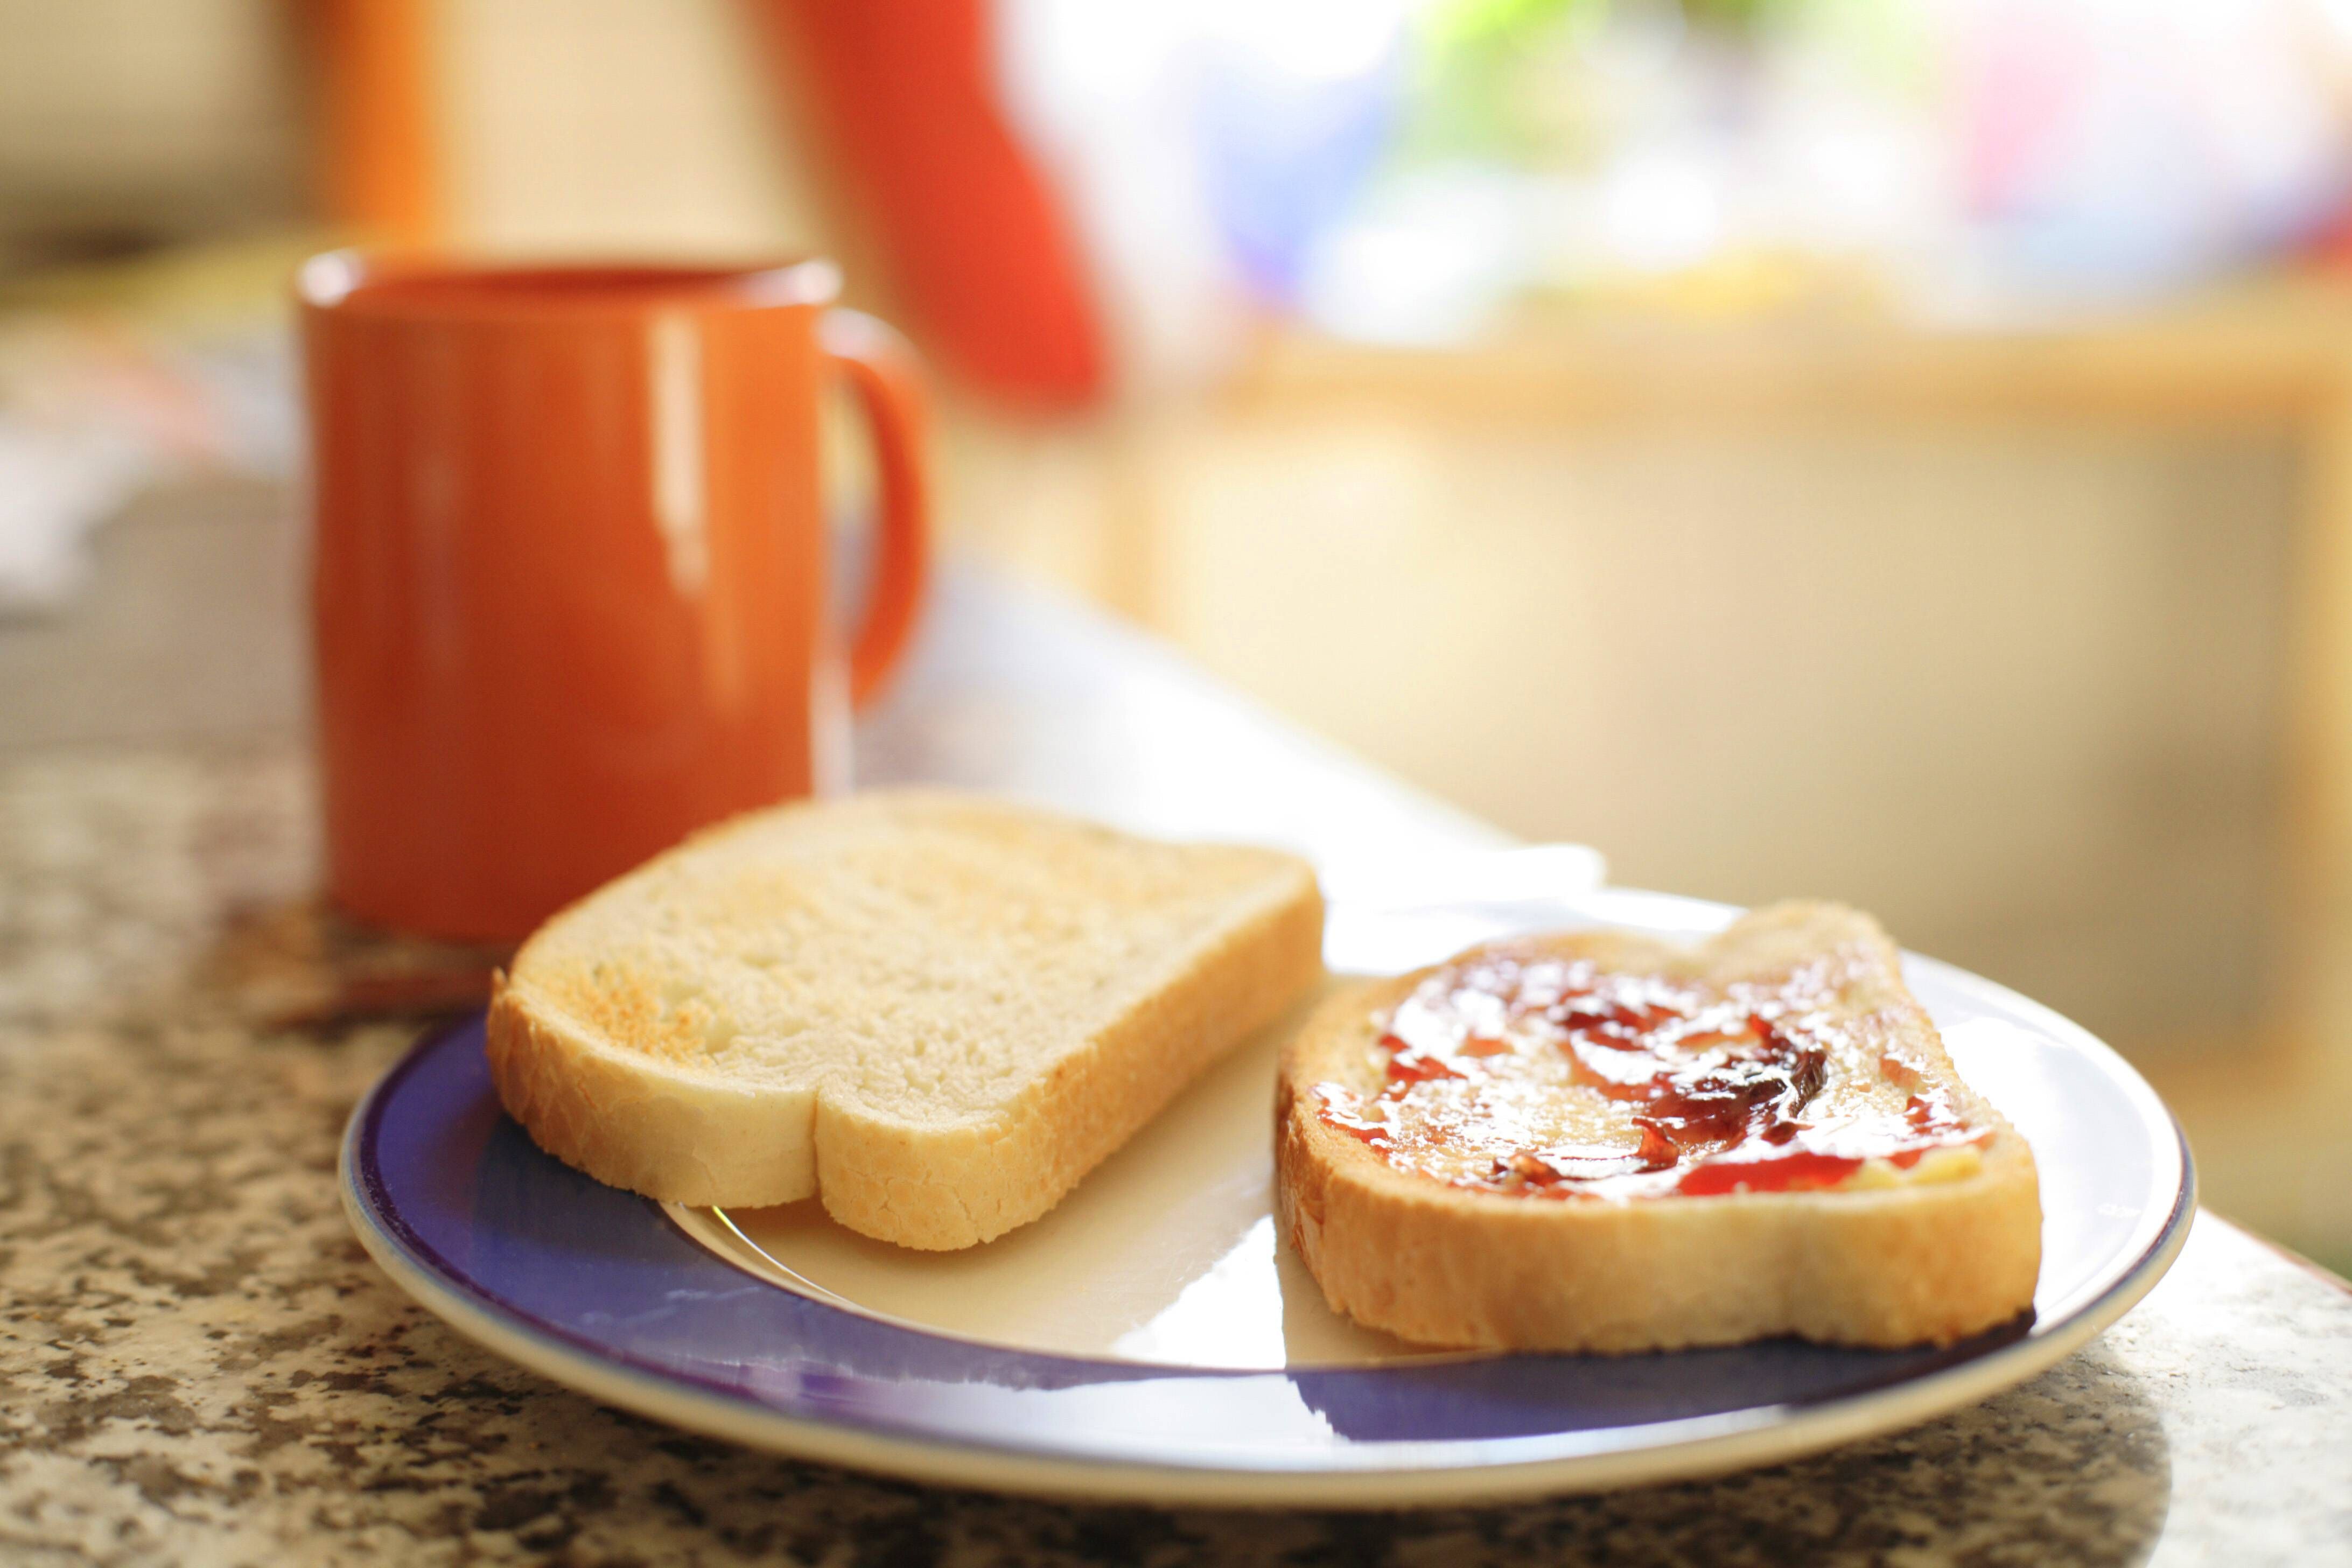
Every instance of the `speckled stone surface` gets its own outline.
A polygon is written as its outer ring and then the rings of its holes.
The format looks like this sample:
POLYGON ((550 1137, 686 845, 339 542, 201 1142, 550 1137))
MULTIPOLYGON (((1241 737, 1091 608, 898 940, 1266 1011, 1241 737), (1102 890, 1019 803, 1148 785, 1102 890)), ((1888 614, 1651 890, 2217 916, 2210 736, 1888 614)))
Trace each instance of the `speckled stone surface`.
MULTIPOLYGON (((672 1430, 598 1405, 478 1351, 399 1294, 351 1238, 335 1197, 334 1152, 350 1107, 415 1036, 414 1026, 275 1026, 285 975, 250 963, 253 931, 297 928, 317 874, 308 773, 294 744, 20 754, 0 768, 0 1563, 254 1564, 421 1563, 979 1564, 1888 1563, 1892 1564, 2352 1563, 2352 1294, 2209 1215, 2156 1293, 2095 1345, 2026 1386, 1928 1426, 1790 1466, 1699 1483, 1501 1509, 1398 1515, 1254 1514, 1076 1507, 941 1491, 776 1458, 672 1430)), ((949 595, 950 638, 860 739, 866 771, 1021 788, 1150 827, 1202 818, 1232 832, 1298 823, 1302 847, 1482 841, 1482 831, 1365 773, 1135 647, 1105 644, 1091 661, 1044 658, 949 595), (1185 758, 1225 757, 1254 748, 1251 787, 1170 780, 1185 758)))

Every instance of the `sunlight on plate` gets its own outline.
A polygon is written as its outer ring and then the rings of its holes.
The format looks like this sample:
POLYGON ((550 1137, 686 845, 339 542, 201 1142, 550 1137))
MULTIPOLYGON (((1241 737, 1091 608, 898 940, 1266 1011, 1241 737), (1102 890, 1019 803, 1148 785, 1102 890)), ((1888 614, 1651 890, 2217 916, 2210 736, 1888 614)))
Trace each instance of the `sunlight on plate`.
POLYGON ((768 1209, 725 1211, 665 1206, 695 1239, 756 1276, 850 1310, 970 1340, 1034 1351, 1160 1364, 1258 1370, 1312 1365, 1356 1365, 1457 1353, 1426 1350, 1360 1327, 1332 1312, 1290 1248, 1278 1243, 1272 1211, 1271 1120, 1277 1052, 1294 1017, 1255 1037, 1192 1088, 1043 1219, 982 1247, 951 1253, 919 1253, 862 1237, 831 1222, 814 1199, 768 1209))

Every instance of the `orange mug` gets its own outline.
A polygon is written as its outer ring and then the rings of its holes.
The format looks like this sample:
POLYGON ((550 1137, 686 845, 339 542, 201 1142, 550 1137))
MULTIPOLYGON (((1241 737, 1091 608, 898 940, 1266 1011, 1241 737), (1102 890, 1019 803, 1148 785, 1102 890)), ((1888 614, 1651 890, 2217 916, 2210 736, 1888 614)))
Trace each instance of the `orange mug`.
POLYGON ((315 485, 313 626, 330 897, 366 922, 434 936, 493 941, 518 939, 556 910, 706 823, 845 780, 848 708, 876 691, 908 640, 924 589, 928 531, 920 386, 910 352, 878 321, 833 307, 839 274, 823 260, 759 268, 615 267, 477 268, 329 254, 299 274, 315 485), (833 374, 844 374, 870 422, 879 461, 878 556, 863 626, 844 640, 828 626, 825 520, 819 473, 820 395, 833 374))

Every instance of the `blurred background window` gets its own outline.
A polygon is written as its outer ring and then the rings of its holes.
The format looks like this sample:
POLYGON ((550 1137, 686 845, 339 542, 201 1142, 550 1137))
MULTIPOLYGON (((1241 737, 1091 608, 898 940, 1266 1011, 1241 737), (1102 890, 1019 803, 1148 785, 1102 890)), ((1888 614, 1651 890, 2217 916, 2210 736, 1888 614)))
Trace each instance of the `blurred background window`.
POLYGON ((58 5, 34 0, 0 0, 0 272, 14 272, 292 222, 309 214, 310 195, 301 155, 300 88, 291 36, 279 8, 246 0, 197 0, 162 8, 125 0, 58 5))

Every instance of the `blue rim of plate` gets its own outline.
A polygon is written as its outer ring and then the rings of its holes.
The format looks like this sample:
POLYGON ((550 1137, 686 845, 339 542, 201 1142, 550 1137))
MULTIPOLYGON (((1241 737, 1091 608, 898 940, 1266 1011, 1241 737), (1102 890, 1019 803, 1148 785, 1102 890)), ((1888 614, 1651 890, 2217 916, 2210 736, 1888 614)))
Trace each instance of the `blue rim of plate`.
POLYGON ((1388 1507, 1486 1500, 1686 1478, 1781 1460, 1911 1425, 1984 1398, 2057 1363, 2145 1296, 2182 1247, 2194 1212, 2195 1173, 2185 1141, 2158 1099, 2111 1050, 2058 1015, 1974 975, 1906 954, 1916 976, 1966 989, 1996 1012, 2029 1020, 2086 1058, 2137 1113, 2155 1156, 2177 1161, 2168 1205, 2150 1204, 2133 1234, 2146 1242, 2061 1306, 1952 1346, 1883 1352, 1790 1342, 1627 1357, 1515 1355, 1261 1373, 1141 1364, 983 1345, 808 1298, 747 1275, 691 1240, 653 1201, 595 1183, 544 1154, 498 1106, 482 1054, 480 1016, 422 1039, 354 1109, 341 1155, 342 1197, 360 1240, 401 1287, 468 1338, 556 1381, 641 1415, 797 1457, 947 1484, 1050 1495, 1167 1503, 1388 1507))

